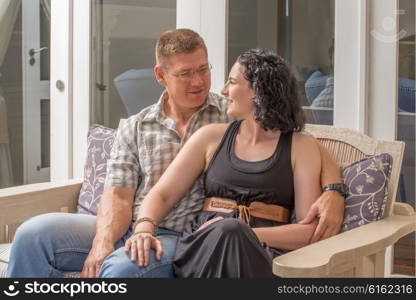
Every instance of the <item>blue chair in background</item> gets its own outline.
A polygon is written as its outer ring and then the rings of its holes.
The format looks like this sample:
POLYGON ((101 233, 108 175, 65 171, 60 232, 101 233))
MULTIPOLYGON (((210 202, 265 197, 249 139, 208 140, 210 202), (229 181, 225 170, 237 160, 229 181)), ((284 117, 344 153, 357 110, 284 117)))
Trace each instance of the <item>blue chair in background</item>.
POLYGON ((131 69, 117 76, 113 81, 129 116, 136 114, 144 108, 156 102, 165 88, 156 81, 153 69, 131 69))
MULTIPOLYGON (((333 107, 333 99, 331 102, 331 95, 330 91, 332 91, 332 99, 333 97, 333 87, 334 83, 332 75, 324 75, 318 70, 311 74, 305 83, 305 94, 308 101, 310 105, 313 105, 316 100, 320 100, 321 104, 315 104, 316 107, 333 107), (323 96, 322 93, 323 91, 325 96, 325 101, 319 96, 323 96)), ((398 93, 398 106, 401 111, 411 112, 415 112, 415 107, 416 81, 406 78, 400 77, 398 84, 399 88, 398 93)))

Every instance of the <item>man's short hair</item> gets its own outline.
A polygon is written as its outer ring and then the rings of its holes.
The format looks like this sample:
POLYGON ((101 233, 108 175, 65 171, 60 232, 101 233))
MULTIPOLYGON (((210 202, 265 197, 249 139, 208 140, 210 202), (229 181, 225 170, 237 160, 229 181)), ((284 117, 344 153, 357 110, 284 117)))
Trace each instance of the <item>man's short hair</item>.
POLYGON ((161 35, 156 44, 156 63, 161 66, 165 65, 168 59, 172 56, 178 54, 187 53, 191 53, 201 48, 203 49, 207 55, 207 49, 204 41, 201 36, 197 33, 189 29, 173 29, 165 32, 161 35))

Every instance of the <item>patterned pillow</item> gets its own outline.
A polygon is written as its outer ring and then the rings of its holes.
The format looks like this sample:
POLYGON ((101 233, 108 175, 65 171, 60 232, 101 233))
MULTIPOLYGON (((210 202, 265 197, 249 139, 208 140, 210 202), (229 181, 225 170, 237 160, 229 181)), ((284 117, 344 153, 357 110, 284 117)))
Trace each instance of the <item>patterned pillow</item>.
POLYGON ((106 167, 110 154, 116 133, 115 129, 108 128, 100 125, 95 124, 90 127, 87 140, 88 144, 88 150, 86 162, 84 169, 84 178, 78 201, 78 213, 90 214, 91 215, 96 215, 98 210, 98 204, 101 198, 103 192, 106 175, 106 167))
POLYGON ((344 182, 349 188, 349 196, 346 198, 344 216, 344 221, 340 232, 344 232, 371 222, 382 219, 387 199, 387 187, 390 176, 393 158, 387 152, 379 155, 367 158, 349 165, 343 169, 343 174, 344 182))

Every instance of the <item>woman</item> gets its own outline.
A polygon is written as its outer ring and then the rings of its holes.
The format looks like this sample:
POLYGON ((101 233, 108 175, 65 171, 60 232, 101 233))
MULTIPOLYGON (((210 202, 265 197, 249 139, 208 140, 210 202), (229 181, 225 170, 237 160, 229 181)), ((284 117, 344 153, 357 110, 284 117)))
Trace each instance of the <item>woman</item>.
POLYGON ((143 201, 140 208, 139 219, 133 235, 126 244, 125 251, 130 251, 133 259, 138 257, 139 264, 147 262, 150 248, 156 248, 157 257, 161 256, 162 250, 160 242, 151 235, 156 225, 182 197, 202 173, 207 197, 203 211, 187 227, 178 243, 174 267, 178 277, 272 277, 272 258, 286 251, 308 245, 317 223, 302 225, 289 223, 289 217, 294 207, 298 221, 303 219, 310 207, 320 194, 320 170, 321 164, 318 146, 312 138, 298 133, 304 126, 303 116, 298 98, 295 78, 282 58, 268 51, 254 49, 241 54, 232 68, 227 82, 221 92, 228 100, 228 115, 242 120, 227 124, 213 124, 203 127, 191 137, 158 182, 143 201))

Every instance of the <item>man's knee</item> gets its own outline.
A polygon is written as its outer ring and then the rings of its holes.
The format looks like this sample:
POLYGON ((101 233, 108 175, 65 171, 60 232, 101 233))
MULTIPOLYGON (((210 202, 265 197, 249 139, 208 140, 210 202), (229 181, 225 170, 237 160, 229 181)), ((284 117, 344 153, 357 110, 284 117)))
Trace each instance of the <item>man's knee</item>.
POLYGON ((90 229, 95 230, 94 226, 95 222, 95 218, 87 218, 90 216, 83 216, 74 214, 60 213, 47 213, 49 214, 44 214, 33 217, 24 222, 17 230, 13 242, 15 244, 26 244, 30 246, 29 249, 38 243, 44 242, 48 242, 59 239, 66 238, 68 234, 76 235, 78 230, 81 235, 93 234, 90 229), (74 230, 75 223, 77 230, 74 230))
POLYGON ((42 239, 48 238, 50 236, 52 228, 56 228, 54 223, 59 220, 54 212, 50 214, 45 214, 36 216, 29 219, 20 225, 17 230, 15 234, 13 243, 18 244, 26 243, 32 245, 42 239))
POLYGON ((155 258, 154 250, 151 250, 149 265, 143 267, 139 266, 137 261, 131 261, 129 253, 125 253, 123 249, 118 249, 107 257, 104 261, 99 272, 99 277, 108 278, 150 278, 154 277, 159 278, 166 278, 173 277, 172 264, 172 259, 167 260, 162 258, 160 261, 155 258))
POLYGON ((107 256, 102 265, 99 272, 99 277, 113 278, 128 277, 135 277, 137 267, 135 265, 129 258, 127 254, 122 251, 115 251, 108 256, 107 256))
POLYGON ((126 277, 131 277, 135 278, 139 277, 148 278, 166 278, 173 277, 172 263, 176 248, 177 236, 169 235, 163 235, 158 237, 162 244, 163 248, 163 254, 160 260, 156 259, 155 251, 152 248, 149 258, 149 264, 145 267, 140 267, 137 261, 131 261, 130 257, 130 253, 125 253, 123 246, 112 253, 104 260, 99 273, 99 277, 115 278, 126 277))

